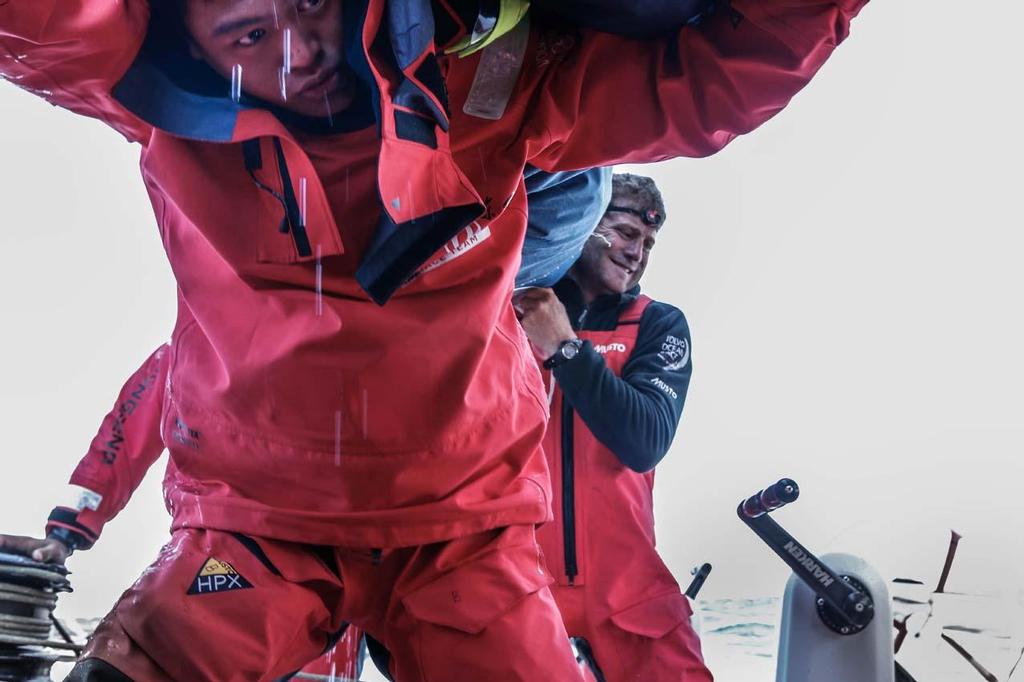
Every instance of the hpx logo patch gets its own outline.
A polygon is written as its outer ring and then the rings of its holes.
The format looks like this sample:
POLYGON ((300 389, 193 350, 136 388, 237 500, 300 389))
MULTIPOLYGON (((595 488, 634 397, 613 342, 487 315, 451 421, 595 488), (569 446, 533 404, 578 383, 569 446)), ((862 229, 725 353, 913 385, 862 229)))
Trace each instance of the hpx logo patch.
POLYGON ((250 588, 254 587, 228 563, 210 556, 203 566, 192 583, 186 594, 191 595, 205 594, 250 588))

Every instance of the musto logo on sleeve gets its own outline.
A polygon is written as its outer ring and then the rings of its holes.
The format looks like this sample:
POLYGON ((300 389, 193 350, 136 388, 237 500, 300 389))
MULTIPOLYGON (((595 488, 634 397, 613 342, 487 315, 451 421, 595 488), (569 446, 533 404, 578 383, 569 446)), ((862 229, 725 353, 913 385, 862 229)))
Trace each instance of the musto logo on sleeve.
POLYGON ((668 334, 663 342, 659 357, 664 363, 665 369, 671 371, 678 370, 684 368, 689 361, 690 355, 690 346, 687 338, 679 338, 668 334))
POLYGON ((194 595, 228 591, 254 587, 246 579, 233 568, 229 563, 210 557, 203 566, 191 584, 187 594, 194 595))
POLYGON ((607 344, 594 344, 594 349, 600 354, 604 355, 613 352, 626 352, 627 349, 625 344, 614 342, 607 344))

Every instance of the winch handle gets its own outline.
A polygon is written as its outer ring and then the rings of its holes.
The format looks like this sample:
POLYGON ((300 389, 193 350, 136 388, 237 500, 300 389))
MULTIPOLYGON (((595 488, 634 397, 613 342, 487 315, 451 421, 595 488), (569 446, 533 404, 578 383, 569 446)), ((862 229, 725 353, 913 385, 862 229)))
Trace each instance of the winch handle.
POLYGON ((860 589, 828 566, 801 544, 770 516, 770 512, 796 500, 799 495, 799 487, 793 479, 784 478, 738 504, 737 513, 741 520, 771 548, 817 596, 819 614, 827 626, 841 634, 852 634, 863 630, 872 620, 874 609, 872 597, 866 590, 860 589))

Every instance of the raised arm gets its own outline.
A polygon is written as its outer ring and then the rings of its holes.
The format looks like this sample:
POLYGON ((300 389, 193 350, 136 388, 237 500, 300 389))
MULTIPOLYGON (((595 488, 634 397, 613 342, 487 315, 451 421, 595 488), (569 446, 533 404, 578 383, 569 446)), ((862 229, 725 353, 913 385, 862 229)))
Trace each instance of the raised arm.
POLYGON ((578 43, 548 71, 530 115, 531 126, 539 138, 529 153, 529 162, 545 170, 569 169, 623 162, 651 162, 679 156, 700 157, 716 152, 737 136, 749 132, 776 114, 805 86, 848 33, 850 22, 867 0, 731 0, 697 26, 687 26, 672 39, 640 41, 594 32, 583 32, 578 43))
POLYGON ((125 383, 112 410, 105 417, 87 452, 71 476, 70 483, 76 500, 69 506, 59 506, 51 512, 46 529, 48 537, 54 537, 72 548, 87 549, 97 540, 105 524, 116 516, 127 503, 149 469, 164 449, 161 433, 162 401, 169 363, 169 347, 165 345, 157 349, 125 383))
POLYGON ((699 18, 714 6, 715 0, 532 0, 531 7, 541 9, 563 17, 574 25, 622 35, 645 38, 664 35, 678 30, 684 25, 699 18))
POLYGON ((9 0, 0 3, 0 76, 20 87, 43 97, 52 103, 84 115, 103 120, 133 141, 146 140, 150 128, 126 110, 113 99, 110 92, 126 72, 138 53, 146 33, 149 16, 148 4, 141 0, 9 0))

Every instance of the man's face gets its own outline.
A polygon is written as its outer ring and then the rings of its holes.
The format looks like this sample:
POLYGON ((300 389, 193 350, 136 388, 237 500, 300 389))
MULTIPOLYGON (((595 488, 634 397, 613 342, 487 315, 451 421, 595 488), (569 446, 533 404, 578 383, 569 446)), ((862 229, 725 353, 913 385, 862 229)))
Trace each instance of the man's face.
MULTIPOLYGON (((607 212, 586 244, 580 258, 574 267, 573 274, 583 289, 593 297, 609 294, 621 294, 635 286, 641 279, 657 236, 657 228, 644 223, 639 216, 626 212, 607 212)), ((613 202, 626 207, 637 208, 628 202, 613 202)))
POLYGON ((342 51, 342 0, 188 0, 185 22, 191 40, 192 55, 205 61, 227 80, 240 73, 240 87, 244 93, 306 116, 325 117, 345 109, 351 104, 355 84, 354 75, 347 66, 342 51))

